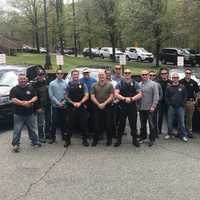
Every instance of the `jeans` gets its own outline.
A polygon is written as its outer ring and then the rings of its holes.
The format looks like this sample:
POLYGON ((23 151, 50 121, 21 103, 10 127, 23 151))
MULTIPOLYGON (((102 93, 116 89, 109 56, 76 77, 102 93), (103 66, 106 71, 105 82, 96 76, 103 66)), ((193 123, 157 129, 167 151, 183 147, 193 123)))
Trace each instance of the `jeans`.
POLYGON ((33 114, 27 116, 23 116, 14 114, 14 127, 12 143, 13 147, 14 145, 18 145, 20 144, 21 132, 22 130, 24 125, 26 125, 28 130, 28 134, 31 141, 33 145, 38 143, 37 128, 37 123, 36 116, 37 115, 33 114))
POLYGON ((38 128, 38 133, 39 139, 45 139, 50 137, 50 124, 51 116, 50 107, 46 107, 42 109, 44 110, 40 112, 37 112, 37 116, 38 128))
POLYGON ((173 130, 175 117, 176 116, 177 118, 180 130, 180 135, 181 139, 183 137, 187 137, 188 134, 187 133, 185 126, 185 111, 184 107, 177 107, 169 106, 168 111, 168 134, 171 135, 173 130))
POLYGON ((151 112, 147 110, 141 110, 140 112, 139 110, 140 116, 141 127, 140 132, 140 138, 144 140, 145 139, 147 138, 147 121, 149 122, 150 132, 149 139, 152 143, 153 142, 155 141, 156 133, 154 121, 154 117, 155 113, 153 112, 151 112))

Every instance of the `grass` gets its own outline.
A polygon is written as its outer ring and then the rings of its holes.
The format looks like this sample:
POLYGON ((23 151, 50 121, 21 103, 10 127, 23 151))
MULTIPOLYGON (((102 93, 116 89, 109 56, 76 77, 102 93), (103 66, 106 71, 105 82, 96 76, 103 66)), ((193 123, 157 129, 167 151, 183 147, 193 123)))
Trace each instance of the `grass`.
MULTIPOLYGON (((81 65, 86 66, 91 65, 106 66, 115 67, 113 66, 119 62, 117 62, 115 63, 108 59, 104 59, 98 58, 93 59, 78 57, 76 58, 72 56, 69 56, 65 55, 64 58, 64 67, 67 71, 71 68, 81 65)), ((45 59, 45 54, 38 54, 22 53, 18 53, 17 56, 7 56, 7 64, 37 64, 44 65, 45 59)), ((129 61, 125 67, 131 69, 134 74, 139 74, 142 70, 146 69, 148 70, 152 69, 156 69, 155 64, 149 63, 141 63, 133 61, 129 61)), ((56 55, 54 54, 51 55, 51 60, 53 69, 55 69, 59 66, 56 65, 56 55)))

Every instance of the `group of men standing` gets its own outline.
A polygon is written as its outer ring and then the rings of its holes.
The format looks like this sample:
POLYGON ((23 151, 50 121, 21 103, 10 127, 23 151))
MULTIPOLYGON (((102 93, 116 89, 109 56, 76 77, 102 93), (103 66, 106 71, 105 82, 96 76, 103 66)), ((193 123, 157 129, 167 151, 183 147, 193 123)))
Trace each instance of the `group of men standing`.
POLYGON ((90 76, 90 69, 86 68, 83 71, 83 78, 79 78, 80 74, 79 70, 73 69, 71 73, 71 79, 68 84, 63 78, 64 75, 62 70, 57 70, 56 77, 48 86, 45 79, 45 73, 41 70, 38 71, 36 79, 32 84, 28 84, 27 78, 24 74, 20 74, 18 79, 19 84, 11 90, 10 97, 14 106, 14 128, 12 145, 15 152, 19 151, 21 131, 24 124, 28 126, 28 132, 33 146, 40 147, 42 143, 49 139, 50 145, 56 141, 56 128, 59 124, 61 131, 62 138, 65 142, 64 146, 67 147, 71 144, 71 137, 75 129, 78 128, 82 136, 82 145, 89 146, 88 136, 92 137, 92 147, 96 146, 105 133, 107 146, 112 145, 113 138, 117 139, 113 146, 117 147, 121 145, 126 125, 126 120, 128 117, 132 139, 132 144, 138 148, 141 144, 146 141, 149 136, 148 145, 151 147, 162 132, 163 118, 167 119, 168 131, 164 138, 167 139, 174 136, 173 131, 175 118, 177 121, 180 139, 186 142, 188 141, 188 137, 192 137, 192 117, 196 100, 196 96, 199 91, 199 87, 195 81, 191 79, 192 71, 188 68, 185 69, 185 78, 179 81, 179 75, 176 73, 172 74, 172 80, 169 79, 169 72, 167 68, 161 68, 158 76, 156 76, 156 72, 144 70, 141 73, 141 81, 137 82, 132 77, 132 72, 128 69, 124 69, 124 75, 121 74, 121 66, 116 64, 114 76, 109 69, 101 70, 98 75, 98 81, 90 76), (139 112, 140 130, 138 133, 137 121, 139 112), (149 135, 147 128, 147 121, 149 125, 149 135), (87 134, 92 131, 92 134, 87 134))

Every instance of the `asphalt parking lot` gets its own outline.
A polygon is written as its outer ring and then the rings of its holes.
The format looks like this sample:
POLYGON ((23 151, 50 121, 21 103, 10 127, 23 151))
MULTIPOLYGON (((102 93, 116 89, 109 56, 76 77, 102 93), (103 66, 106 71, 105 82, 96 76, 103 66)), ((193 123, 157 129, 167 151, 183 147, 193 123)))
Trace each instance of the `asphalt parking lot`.
POLYGON ((131 141, 129 136, 125 136, 122 144, 119 148, 111 147, 106 147, 103 142, 96 147, 83 147, 80 140, 77 136, 73 137, 72 144, 69 148, 64 149, 62 140, 58 140, 56 144, 46 144, 39 148, 31 147, 25 130, 24 129, 21 145, 21 153, 12 153, 10 143, 12 130, 8 129, 1 129, 0 140, 0 150, 1 154, 0 165, 0 199, 3 200, 97 200, 193 200, 200 200, 200 194, 199 190, 200 180, 200 135, 195 134, 195 139, 191 139, 188 143, 184 143, 178 139, 169 140, 167 141, 160 138, 154 146, 149 148, 147 144, 143 144, 139 149, 131 145, 131 141))

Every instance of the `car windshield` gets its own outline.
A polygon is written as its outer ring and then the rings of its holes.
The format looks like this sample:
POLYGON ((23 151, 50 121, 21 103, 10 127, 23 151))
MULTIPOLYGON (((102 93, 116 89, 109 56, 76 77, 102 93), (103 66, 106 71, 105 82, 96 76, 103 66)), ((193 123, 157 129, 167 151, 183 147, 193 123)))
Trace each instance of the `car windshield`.
POLYGON ((143 48, 139 48, 139 51, 142 53, 150 53, 148 51, 143 48))
POLYGON ((191 54, 190 53, 187 49, 182 49, 183 52, 187 54, 191 54))
POLYGON ((14 71, 10 71, 6 72, 2 74, 1 73, 0 80, 0 85, 12 87, 14 87, 16 84, 17 86, 18 80, 17 81, 18 77, 17 73, 14 71))

